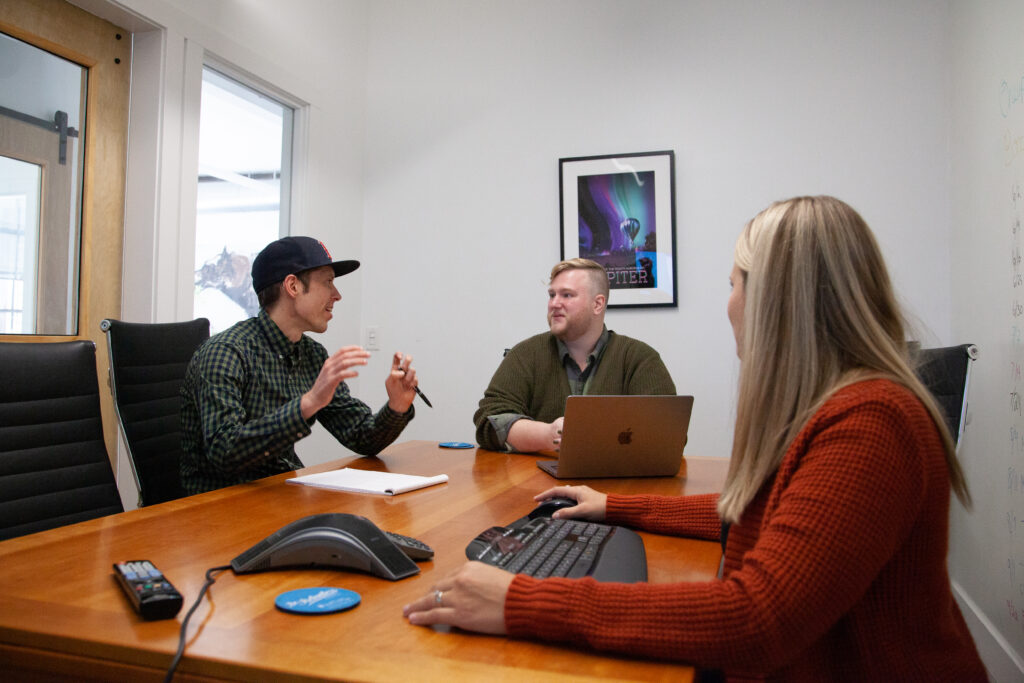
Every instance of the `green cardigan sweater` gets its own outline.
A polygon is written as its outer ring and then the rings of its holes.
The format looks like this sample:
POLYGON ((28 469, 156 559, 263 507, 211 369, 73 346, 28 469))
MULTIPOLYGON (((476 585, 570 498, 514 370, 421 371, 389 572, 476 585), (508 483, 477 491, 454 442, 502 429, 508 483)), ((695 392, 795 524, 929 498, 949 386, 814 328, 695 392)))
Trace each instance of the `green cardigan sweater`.
MULTIPOLYGON (((500 443, 487 417, 508 413, 522 414, 543 422, 550 422, 563 415, 566 399, 570 392, 566 372, 558 355, 556 339, 549 331, 523 340, 509 351, 494 374, 474 416, 477 441, 482 447, 493 450, 504 450, 504 444, 500 443)), ((588 393, 595 395, 674 395, 676 391, 672 378, 657 352, 645 343, 610 331, 609 340, 589 385, 588 393)))

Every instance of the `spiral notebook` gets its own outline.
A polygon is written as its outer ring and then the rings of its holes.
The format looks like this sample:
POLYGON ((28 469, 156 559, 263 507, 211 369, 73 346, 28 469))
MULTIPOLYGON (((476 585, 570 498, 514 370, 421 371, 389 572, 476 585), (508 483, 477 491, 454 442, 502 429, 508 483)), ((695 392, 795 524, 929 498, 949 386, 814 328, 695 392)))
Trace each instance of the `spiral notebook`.
POLYGON ((444 474, 433 476, 423 476, 371 471, 349 468, 341 469, 296 477, 286 480, 290 483, 342 491, 386 495, 394 495, 447 482, 449 477, 444 474))

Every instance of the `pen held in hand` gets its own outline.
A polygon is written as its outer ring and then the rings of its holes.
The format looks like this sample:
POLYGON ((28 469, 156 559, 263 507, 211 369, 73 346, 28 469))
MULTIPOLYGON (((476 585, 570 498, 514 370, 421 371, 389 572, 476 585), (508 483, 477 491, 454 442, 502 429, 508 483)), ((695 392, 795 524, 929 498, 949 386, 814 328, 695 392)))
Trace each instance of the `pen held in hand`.
MULTIPOLYGON (((433 407, 431 403, 424 393, 420 390, 417 385, 414 389, 416 393, 423 401, 428 407, 433 407)), ((397 369, 405 374, 405 370, 399 368, 397 369)))
POLYGON ((424 402, 427 406, 432 408, 432 404, 424 394, 418 387, 414 387, 416 392, 424 402))

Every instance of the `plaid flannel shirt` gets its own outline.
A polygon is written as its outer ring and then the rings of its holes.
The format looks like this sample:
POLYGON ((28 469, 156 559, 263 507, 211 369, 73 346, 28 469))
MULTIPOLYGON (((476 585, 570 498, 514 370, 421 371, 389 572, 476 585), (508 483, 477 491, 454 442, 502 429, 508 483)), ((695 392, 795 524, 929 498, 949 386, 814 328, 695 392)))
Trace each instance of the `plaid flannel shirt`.
POLYGON ((362 455, 375 455, 398 437, 415 413, 412 407, 405 415, 394 412, 385 404, 375 415, 367 405, 350 395, 345 382, 340 383, 331 402, 307 422, 300 414, 300 397, 312 387, 328 354, 325 348, 305 335, 293 344, 262 309, 257 317, 242 321, 209 339, 193 354, 182 389, 182 457, 180 467, 183 487, 187 493, 194 494, 301 468, 303 464, 295 453, 294 443, 311 433, 312 422, 319 421, 346 447, 362 455))

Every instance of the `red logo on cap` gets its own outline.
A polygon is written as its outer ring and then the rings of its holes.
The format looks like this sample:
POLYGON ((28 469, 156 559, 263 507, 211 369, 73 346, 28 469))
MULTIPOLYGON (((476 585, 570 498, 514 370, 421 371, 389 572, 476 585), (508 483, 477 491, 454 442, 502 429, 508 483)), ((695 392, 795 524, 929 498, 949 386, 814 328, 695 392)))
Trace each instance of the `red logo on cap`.
POLYGON ((333 260, 328 250, 322 241, 318 241, 319 244, 328 258, 329 259, 333 260))

